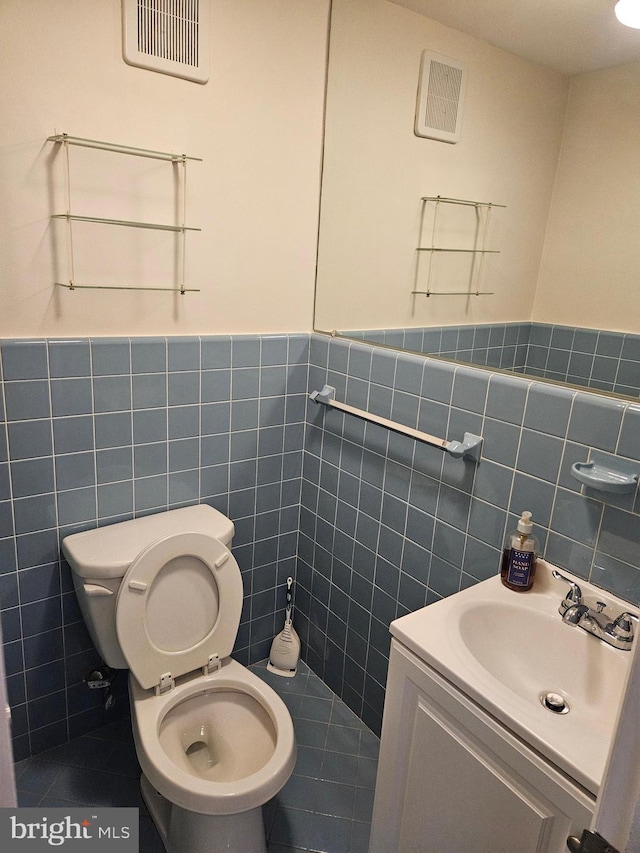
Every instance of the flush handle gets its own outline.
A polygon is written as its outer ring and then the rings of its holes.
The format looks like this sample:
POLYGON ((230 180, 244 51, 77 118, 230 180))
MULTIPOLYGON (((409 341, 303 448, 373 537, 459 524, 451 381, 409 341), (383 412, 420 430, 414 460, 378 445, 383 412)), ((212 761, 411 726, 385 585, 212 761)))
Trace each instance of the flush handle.
POLYGON ((85 583, 83 587, 85 594, 89 597, 93 597, 108 596, 113 595, 113 591, 103 586, 97 584, 93 584, 85 583))

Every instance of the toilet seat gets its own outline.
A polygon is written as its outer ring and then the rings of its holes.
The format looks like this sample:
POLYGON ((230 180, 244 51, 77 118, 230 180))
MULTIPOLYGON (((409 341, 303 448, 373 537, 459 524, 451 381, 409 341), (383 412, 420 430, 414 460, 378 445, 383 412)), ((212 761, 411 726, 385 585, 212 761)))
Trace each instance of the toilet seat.
POLYGON ((203 533, 187 532, 170 535, 151 544, 132 562, 121 583, 116 604, 116 633, 125 658, 132 673, 143 689, 155 688, 160 694, 173 688, 175 678, 198 669, 209 672, 216 668, 221 660, 231 654, 238 630, 242 606, 243 590, 240 570, 232 554, 222 542, 203 533))

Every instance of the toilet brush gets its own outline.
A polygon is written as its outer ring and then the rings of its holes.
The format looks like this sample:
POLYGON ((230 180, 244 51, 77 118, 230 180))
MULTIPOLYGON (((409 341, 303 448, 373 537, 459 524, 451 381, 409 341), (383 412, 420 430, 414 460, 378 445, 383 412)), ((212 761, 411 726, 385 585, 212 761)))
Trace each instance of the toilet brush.
POLYGON ((293 580, 290 576, 287 580, 285 623, 283 629, 274 639, 271 646, 267 669, 276 674, 287 677, 295 676, 300 653, 300 641, 298 635, 293 626, 291 617, 292 607, 291 603, 292 599, 291 588, 293 580))

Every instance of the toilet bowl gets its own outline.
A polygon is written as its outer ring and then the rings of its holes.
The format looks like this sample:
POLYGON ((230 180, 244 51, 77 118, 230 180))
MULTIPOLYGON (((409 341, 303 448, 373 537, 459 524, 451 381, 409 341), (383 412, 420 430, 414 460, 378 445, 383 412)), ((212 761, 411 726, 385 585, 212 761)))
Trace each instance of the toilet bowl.
POLYGON ((242 605, 242 582, 239 568, 229 549, 234 528, 230 520, 205 504, 171 511, 65 537, 62 549, 71 567, 78 601, 92 637, 107 666, 130 669, 129 686, 134 741, 141 770, 141 791, 168 853, 267 852, 260 807, 279 792, 292 773, 297 752, 291 716, 281 699, 264 681, 230 657, 237 633, 242 605))
POLYGON ((142 770, 154 789, 171 802, 185 809, 211 815, 221 815, 244 812, 262 805, 278 793, 291 774, 295 760, 295 744, 289 712, 282 701, 264 681, 229 657, 215 675, 188 678, 168 694, 158 696, 143 689, 131 678, 130 687, 136 749, 142 770))

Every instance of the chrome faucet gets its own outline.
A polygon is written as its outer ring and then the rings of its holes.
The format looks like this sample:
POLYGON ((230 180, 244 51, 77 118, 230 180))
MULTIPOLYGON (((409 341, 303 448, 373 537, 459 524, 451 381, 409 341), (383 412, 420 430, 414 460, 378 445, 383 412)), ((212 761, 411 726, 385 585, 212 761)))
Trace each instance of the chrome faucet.
POLYGON ((579 627, 616 648, 624 650, 631 649, 635 633, 635 628, 638 622, 638 615, 625 611, 619 614, 612 622, 604 611, 607 605, 601 601, 597 601, 595 611, 583 603, 581 589, 579 585, 554 569, 551 574, 554 578, 569 584, 569 590, 559 606, 559 611, 565 624, 579 627))
POLYGON ((562 614, 563 621, 571 625, 576 625, 580 626, 582 621, 589 615, 589 607, 581 603, 579 604, 574 604, 566 608, 562 614))

